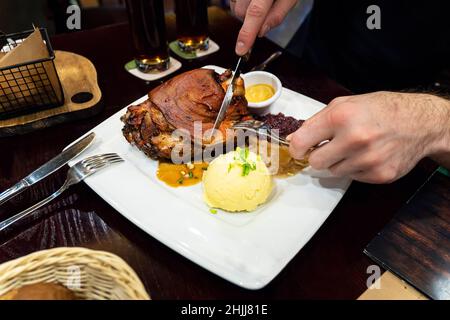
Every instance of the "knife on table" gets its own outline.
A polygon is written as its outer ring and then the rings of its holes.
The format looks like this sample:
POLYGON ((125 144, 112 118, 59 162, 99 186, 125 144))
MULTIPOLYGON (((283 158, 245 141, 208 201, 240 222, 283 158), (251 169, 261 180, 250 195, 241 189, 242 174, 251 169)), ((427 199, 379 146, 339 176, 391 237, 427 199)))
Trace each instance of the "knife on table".
POLYGON ((88 135, 76 143, 66 149, 61 153, 37 169, 21 180, 16 184, 10 188, 1 193, 0 194, 0 205, 14 197, 29 187, 38 182, 59 169, 81 153, 91 144, 96 134, 92 132, 88 135))
POLYGON ((234 87, 235 80, 240 76, 240 65, 242 61, 245 62, 249 59, 249 53, 243 56, 240 56, 231 78, 230 84, 228 86, 218 114, 215 120, 213 128, 209 136, 209 141, 211 141, 213 137, 215 132, 220 126, 225 117, 228 108, 231 102, 233 97, 234 87))

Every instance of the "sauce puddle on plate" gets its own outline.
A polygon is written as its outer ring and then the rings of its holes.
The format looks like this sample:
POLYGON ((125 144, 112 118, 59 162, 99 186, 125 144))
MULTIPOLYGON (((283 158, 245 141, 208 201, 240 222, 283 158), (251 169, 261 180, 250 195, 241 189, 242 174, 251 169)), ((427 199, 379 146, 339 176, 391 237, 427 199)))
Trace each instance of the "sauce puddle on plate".
POLYGON ((250 144, 256 147, 257 152, 262 158, 268 167, 270 173, 274 176, 278 178, 284 178, 288 177, 293 176, 305 169, 309 164, 304 161, 297 161, 292 158, 289 152, 289 148, 283 145, 273 144, 266 140, 256 139, 255 141, 255 137, 250 137, 250 144), (276 155, 272 155, 272 152, 276 153, 276 155), (275 162, 271 163, 273 159, 275 162))
POLYGON ((305 162, 295 161, 290 155, 288 147, 284 146, 279 146, 279 167, 277 172, 275 176, 281 178, 285 177, 289 177, 295 175, 307 167, 309 163, 305 162))
POLYGON ((208 168, 208 163, 202 162, 203 163, 183 164, 175 164, 167 162, 162 162, 160 161, 158 166, 157 175, 158 179, 164 182, 168 185, 172 187, 178 187, 189 186, 194 185, 201 182, 204 171, 208 168))

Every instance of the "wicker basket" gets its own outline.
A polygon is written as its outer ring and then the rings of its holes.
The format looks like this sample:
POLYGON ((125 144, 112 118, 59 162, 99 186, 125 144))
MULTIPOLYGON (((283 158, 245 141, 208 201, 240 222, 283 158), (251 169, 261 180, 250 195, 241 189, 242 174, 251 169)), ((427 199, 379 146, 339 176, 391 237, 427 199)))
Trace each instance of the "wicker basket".
POLYGON ((45 282, 58 283, 67 287, 75 293, 79 299, 96 300, 149 300, 150 298, 138 277, 125 261, 113 254, 102 251, 97 251, 84 248, 75 248, 63 247, 47 250, 39 251, 0 265, 0 296, 11 290, 25 285, 45 282))
MULTIPOLYGON (((42 59, 31 61, 25 61, 21 63, 5 67, 0 67, 0 119, 5 119, 32 112, 54 108, 64 104, 64 92, 54 63, 55 55, 50 42, 46 29, 39 28, 41 39, 44 43, 49 56, 42 59)), ((11 34, 0 34, 0 52, 5 53, 9 52, 19 45, 22 40, 33 34, 34 30, 11 34)))

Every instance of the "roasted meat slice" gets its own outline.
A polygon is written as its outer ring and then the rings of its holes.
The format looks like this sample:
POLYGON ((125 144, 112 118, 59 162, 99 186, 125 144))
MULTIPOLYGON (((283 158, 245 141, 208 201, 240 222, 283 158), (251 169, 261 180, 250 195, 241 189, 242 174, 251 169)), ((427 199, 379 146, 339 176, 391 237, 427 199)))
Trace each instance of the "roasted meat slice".
MULTIPOLYGON (((212 128, 222 102, 231 74, 229 70, 220 75, 213 70, 207 69, 196 69, 179 75, 156 87, 148 95, 148 100, 138 105, 130 106, 125 114, 121 119, 124 123, 123 133, 128 142, 135 145, 153 159, 163 158, 170 159, 172 150, 181 141, 171 136, 175 129, 186 129, 193 137, 194 133, 194 123, 202 123, 202 132, 212 128)), ((238 78, 232 102, 227 111, 226 116, 220 127, 222 133, 234 123, 248 116, 243 80, 238 78)))

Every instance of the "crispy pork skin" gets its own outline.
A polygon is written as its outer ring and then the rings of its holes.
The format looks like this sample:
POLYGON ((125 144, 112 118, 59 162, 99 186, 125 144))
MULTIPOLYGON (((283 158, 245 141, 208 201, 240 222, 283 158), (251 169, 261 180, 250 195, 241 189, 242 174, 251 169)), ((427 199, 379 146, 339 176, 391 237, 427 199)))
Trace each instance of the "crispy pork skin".
MULTIPOLYGON (((177 139, 172 137, 172 132, 176 129, 184 129, 194 136, 194 122, 201 122, 203 132, 212 128, 222 102, 231 72, 227 70, 221 76, 211 69, 196 69, 176 76, 152 90, 148 95, 148 100, 138 105, 130 106, 125 115, 120 119, 124 122, 123 133, 128 142, 136 146, 148 156, 154 159, 170 159, 173 148, 181 142, 177 139)), ((247 117, 248 113, 243 80, 238 78, 232 102, 227 111, 226 116, 220 128, 223 134, 234 123, 247 117)))

